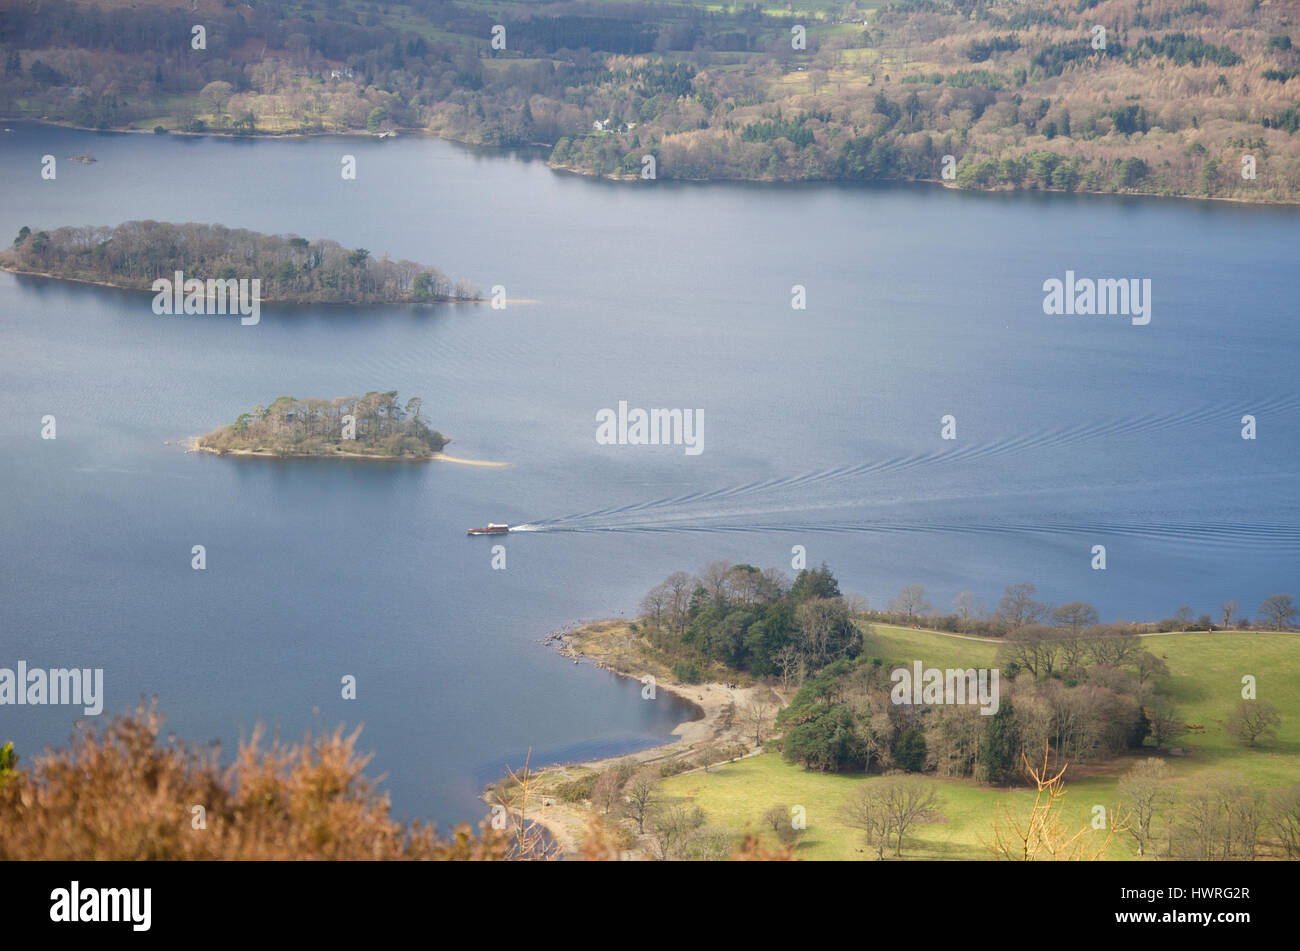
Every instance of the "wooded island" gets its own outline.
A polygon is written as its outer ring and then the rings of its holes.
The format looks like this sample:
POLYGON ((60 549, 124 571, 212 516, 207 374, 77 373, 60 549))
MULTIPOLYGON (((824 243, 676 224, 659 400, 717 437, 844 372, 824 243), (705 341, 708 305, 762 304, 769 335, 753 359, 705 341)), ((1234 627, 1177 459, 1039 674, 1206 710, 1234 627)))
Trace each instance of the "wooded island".
POLYGON ((380 393, 372 391, 363 396, 300 400, 285 395, 266 406, 258 405, 250 412, 241 414, 232 424, 221 427, 194 441, 194 448, 208 452, 283 456, 370 456, 382 458, 430 459, 450 441, 428 425, 422 415, 422 399, 413 396, 401 407, 396 390, 380 393))
POLYGON ((310 240, 292 235, 269 235, 220 225, 145 221, 128 221, 116 226, 62 227, 50 232, 22 227, 11 248, 0 251, 0 267, 13 271, 144 290, 156 290, 153 283, 181 271, 187 281, 259 280, 261 301, 344 304, 461 301, 478 299, 479 289, 467 282, 453 280, 436 268, 405 260, 393 261, 386 254, 374 259, 366 248, 348 249, 333 240, 310 240))

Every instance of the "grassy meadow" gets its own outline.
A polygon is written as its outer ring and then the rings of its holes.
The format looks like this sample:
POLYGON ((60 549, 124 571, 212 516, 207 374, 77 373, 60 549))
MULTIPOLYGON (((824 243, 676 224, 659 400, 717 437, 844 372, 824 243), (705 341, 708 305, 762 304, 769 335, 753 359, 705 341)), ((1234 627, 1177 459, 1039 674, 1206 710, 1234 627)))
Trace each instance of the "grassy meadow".
MULTIPOLYGON (((1300 784, 1300 635, 1248 632, 1203 633, 1144 637, 1144 646, 1165 659, 1171 673, 1161 687, 1176 698, 1187 724, 1202 728, 1174 741, 1186 755, 1156 754, 1154 749, 1070 767, 1066 773, 1065 818, 1083 825, 1091 818, 1093 805, 1115 805, 1119 779, 1133 764, 1148 755, 1161 755, 1170 765, 1175 788, 1190 787, 1215 773, 1227 773, 1258 788, 1273 789, 1300 784), (1276 738, 1251 749, 1225 735, 1222 724, 1241 697, 1242 676, 1255 676, 1258 697, 1276 706, 1283 720, 1276 738)), ((873 781, 873 775, 813 773, 783 761, 779 753, 770 752, 728 764, 665 779, 664 794, 693 801, 715 822, 739 834, 747 828, 775 844, 775 835, 762 821, 763 814, 775 804, 805 807, 807 827, 795 856, 811 860, 874 859, 860 831, 843 822, 843 804, 859 784, 873 781)), ((987 859, 996 809, 1027 809, 1034 797, 1031 791, 996 789, 974 781, 927 778, 942 796, 945 822, 920 826, 904 847, 905 859, 987 859)), ((866 642, 866 653, 889 664, 918 659, 933 667, 980 667, 994 664, 996 642, 962 639, 927 631, 873 624, 866 642)), ((1132 841, 1121 835, 1111 840, 1104 857, 1121 860, 1137 856, 1132 841)), ((1266 832, 1263 855, 1271 852, 1266 832)))

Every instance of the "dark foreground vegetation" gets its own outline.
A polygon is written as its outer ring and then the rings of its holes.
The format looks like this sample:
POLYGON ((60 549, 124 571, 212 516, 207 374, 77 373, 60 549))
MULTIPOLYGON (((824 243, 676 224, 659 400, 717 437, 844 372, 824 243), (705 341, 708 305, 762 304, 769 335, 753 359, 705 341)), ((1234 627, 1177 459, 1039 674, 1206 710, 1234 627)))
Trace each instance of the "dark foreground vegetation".
POLYGON ((10 744, 0 765, 0 828, 11 831, 0 837, 0 860, 104 860, 503 859, 510 853, 507 835, 461 826, 447 839, 418 822, 406 826, 390 818, 388 800, 363 773, 371 757, 356 751, 357 731, 346 736, 341 730, 291 743, 270 739, 260 727, 239 746, 232 763, 222 765, 218 747, 192 747, 162 734, 162 717, 154 708, 142 706, 132 715, 114 718, 97 727, 82 721, 68 748, 38 755, 29 769, 20 768, 10 744))
MULTIPOLYGON (((513 776, 512 792, 505 798, 504 822, 459 825, 446 837, 419 821, 403 824, 391 818, 389 800, 364 773, 371 757, 356 750, 360 730, 345 735, 342 729, 293 742, 268 737, 260 724, 225 765, 218 746, 193 747, 162 733, 163 717, 154 706, 141 705, 134 713, 110 718, 100 726, 81 720, 68 748, 39 753, 28 768, 19 764, 12 742, 0 746, 0 861, 31 860, 479 860, 543 859, 555 856, 537 825, 525 819, 533 777, 526 768, 513 776)), ((618 858, 619 849, 597 818, 592 821, 581 858, 618 858)), ((748 859, 789 858, 788 853, 769 851, 748 837, 721 856, 748 859)))

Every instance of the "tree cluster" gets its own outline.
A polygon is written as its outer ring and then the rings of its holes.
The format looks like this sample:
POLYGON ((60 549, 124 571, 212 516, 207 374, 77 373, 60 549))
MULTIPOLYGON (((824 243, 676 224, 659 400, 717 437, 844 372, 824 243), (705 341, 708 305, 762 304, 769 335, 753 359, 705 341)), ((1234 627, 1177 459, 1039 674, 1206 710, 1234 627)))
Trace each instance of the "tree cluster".
POLYGON ((696 672, 714 662, 758 676, 778 676, 787 684, 802 671, 815 671, 842 657, 856 657, 861 648, 861 637, 835 579, 827 566, 802 570, 792 583, 778 570, 761 571, 752 565, 717 561, 706 567, 697 577, 678 571, 648 592, 641 602, 642 625, 652 643, 688 671, 692 664, 696 672))
POLYGON ((1268 793, 1224 772, 1215 772, 1180 790, 1165 760, 1150 758, 1133 766, 1119 782, 1118 797, 1128 815, 1127 830, 1140 855, 1186 860, 1215 861, 1249 861, 1261 857, 1266 837, 1271 837, 1280 851, 1280 857, 1292 860, 1300 859, 1300 785, 1268 793))

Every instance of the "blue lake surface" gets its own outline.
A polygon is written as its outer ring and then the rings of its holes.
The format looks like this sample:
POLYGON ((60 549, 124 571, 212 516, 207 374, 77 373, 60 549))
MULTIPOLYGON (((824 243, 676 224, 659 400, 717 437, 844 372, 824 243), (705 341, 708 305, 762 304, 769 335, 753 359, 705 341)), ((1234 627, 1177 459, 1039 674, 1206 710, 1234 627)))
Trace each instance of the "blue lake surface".
MULTIPOLYGON (((0 665, 104 667, 108 713, 155 694, 178 736, 233 746, 259 719, 292 738, 309 728, 357 725, 400 815, 447 822, 480 817, 479 788, 532 748, 535 762, 614 754, 662 740, 690 712, 664 694, 646 703, 637 684, 562 659, 539 641, 560 624, 634 612, 641 595, 670 572, 724 559, 789 570, 792 545, 832 567, 844 588, 881 606, 905 584, 922 583, 937 608, 968 588, 992 609, 1005 584, 1032 581, 1045 601, 1091 600, 1106 620, 1212 613, 1229 597, 1250 614, 1268 594, 1300 592, 1300 396, 1296 388, 1300 210, 1097 196, 970 194, 920 187, 614 184, 558 174, 526 156, 482 153, 419 137, 262 140, 115 135, 16 124, 0 136, 0 239, 33 228, 143 220, 207 222, 322 239, 425 263, 531 303, 388 308, 264 307, 257 327, 229 318, 155 318, 149 295, 0 274, 0 481, 0 665), (426 414, 460 456, 511 462, 511 468, 233 459, 183 453, 183 442, 277 396, 328 397, 390 389, 424 398, 426 414), (1150 278, 1152 320, 1045 316, 1042 283, 1070 271, 1092 278, 1150 278), (703 448, 597 445, 596 413, 623 400, 633 407, 703 409, 703 448), (464 529, 491 520, 534 527, 506 537, 507 570, 491 569, 492 540, 465 538, 464 529), (40 180, 42 155, 59 157, 57 180, 40 180), (340 698, 342 675, 358 677, 358 700, 340 698), (342 155, 357 156, 358 180, 340 178, 342 155), (206 546, 207 570, 190 569, 192 545, 206 546), (57 440, 40 439, 44 415, 57 417, 57 440), (1257 417, 1258 439, 1240 438, 1245 414, 1257 417), (807 310, 791 309, 792 286, 806 287, 807 310), (90 149, 99 161, 87 167, 62 158, 90 149), (1089 566, 1097 544, 1107 547, 1106 571, 1089 566), (958 438, 941 440, 941 417, 951 414, 958 438)), ((0 732, 26 756, 69 735, 77 710, 0 707, 0 732)))

